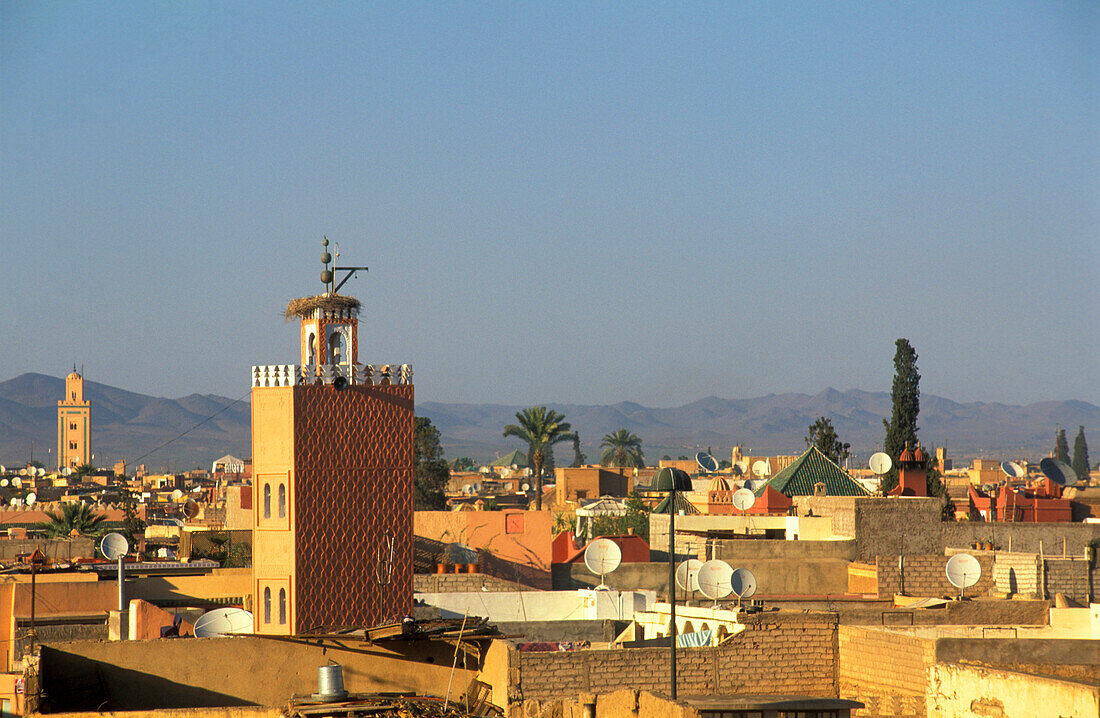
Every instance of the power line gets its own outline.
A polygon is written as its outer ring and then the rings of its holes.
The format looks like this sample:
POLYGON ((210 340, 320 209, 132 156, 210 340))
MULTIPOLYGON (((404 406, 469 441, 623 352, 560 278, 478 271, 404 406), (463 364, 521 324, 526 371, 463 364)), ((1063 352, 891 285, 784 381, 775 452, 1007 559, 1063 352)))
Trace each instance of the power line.
POLYGON ((251 393, 251 388, 239 397, 209 416, 203 419, 194 425, 178 435, 131 461, 132 464, 136 464, 145 458, 185 436, 238 403, 251 393))

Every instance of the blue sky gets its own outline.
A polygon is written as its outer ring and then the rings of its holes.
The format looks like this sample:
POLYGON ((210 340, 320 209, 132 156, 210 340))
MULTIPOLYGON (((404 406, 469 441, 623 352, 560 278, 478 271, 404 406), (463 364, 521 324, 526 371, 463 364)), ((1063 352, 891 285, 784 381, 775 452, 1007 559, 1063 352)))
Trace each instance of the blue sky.
POLYGON ((341 243, 342 261, 371 267, 346 287, 363 301, 361 360, 413 363, 419 401, 637 403, 668 407, 713 394, 732 398, 830 387, 889 391, 895 338, 907 336, 920 354, 923 391, 959 400, 1025 403, 1049 399, 1100 401, 1100 102, 1098 96, 1100 13, 1097 3, 232 3, 2 2, 0 8, 0 279, 5 301, 1 380, 32 370, 60 376, 76 361, 91 379, 155 395, 245 394, 250 365, 296 361, 296 328, 280 318, 287 299, 317 292, 321 234, 341 243))

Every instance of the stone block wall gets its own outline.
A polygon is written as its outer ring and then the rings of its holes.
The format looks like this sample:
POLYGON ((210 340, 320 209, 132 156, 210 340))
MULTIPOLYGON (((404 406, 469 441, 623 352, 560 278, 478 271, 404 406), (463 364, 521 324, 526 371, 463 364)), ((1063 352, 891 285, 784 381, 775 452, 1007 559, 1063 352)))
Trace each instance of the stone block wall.
POLYGON ((1015 552, 1042 553, 1046 556, 1063 556, 1082 557, 1089 542, 1100 537, 1100 524, 1064 523, 951 522, 943 524, 942 530, 944 547, 967 548, 979 541, 992 543, 996 549, 1015 552))
POLYGON ((994 573, 995 591, 1003 594, 1031 596, 1038 597, 1040 592, 1040 574, 1037 554, 1011 552, 996 552, 994 563, 994 573))
POLYGON ((1056 593, 1062 593, 1069 599, 1084 606, 1089 604, 1091 596, 1091 572, 1089 562, 1083 558, 1048 558, 1043 561, 1043 574, 1045 585, 1046 595, 1051 597, 1056 593))
MULTIPOLYGON (((949 583, 945 571, 948 555, 905 555, 899 567, 898 555, 877 557, 878 593, 879 598, 889 598, 896 594, 911 596, 956 596, 960 591, 949 583)), ((994 589, 993 558, 991 554, 975 555, 982 569, 982 575, 976 584, 966 589, 966 596, 986 596, 994 589)))
POLYGON ((882 716, 895 716, 901 718, 925 718, 925 697, 928 687, 928 669, 935 661, 935 640, 884 629, 854 626, 841 626, 838 632, 838 669, 839 697, 863 702, 866 708, 852 712, 852 717, 875 718, 882 716))
MULTIPOLYGON (((745 630, 718 648, 684 648, 677 651, 678 690, 687 695, 707 695, 740 693, 795 694, 836 697, 837 620, 835 614, 772 614, 757 615, 747 620, 745 630)), ((582 693, 608 693, 624 688, 667 692, 669 680, 670 651, 663 648, 593 650, 555 653, 521 652, 513 647, 509 653, 509 703, 534 699, 541 700, 567 698, 582 693)))
POLYGON ((467 592, 486 590, 492 592, 504 592, 535 591, 539 589, 480 573, 472 574, 414 574, 414 591, 418 593, 438 593, 467 592))

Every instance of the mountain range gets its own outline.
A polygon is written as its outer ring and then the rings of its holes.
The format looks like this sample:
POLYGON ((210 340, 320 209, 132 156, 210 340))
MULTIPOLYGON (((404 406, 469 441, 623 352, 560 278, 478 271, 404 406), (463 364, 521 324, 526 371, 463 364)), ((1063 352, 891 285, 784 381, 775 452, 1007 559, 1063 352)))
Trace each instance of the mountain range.
MULTIPOLYGON (((789 393, 742 399, 705 398, 678 407, 652 408, 629 402, 607 405, 553 404, 548 406, 564 414, 580 435, 588 461, 597 461, 599 438, 621 427, 640 435, 649 462, 667 454, 674 457, 709 448, 719 458, 728 458, 731 446, 740 445, 746 454, 762 455, 801 452, 808 426, 820 416, 829 417, 841 439, 851 444, 854 456, 863 457, 880 447, 891 406, 889 393, 827 389, 814 395, 789 393)), ((92 404, 92 443, 96 466, 126 460, 130 467, 143 462, 152 470, 179 470, 209 466, 212 460, 228 453, 243 457, 250 456, 250 409, 248 401, 198 393, 176 399, 149 396, 86 380, 85 396, 92 404)), ((951 457, 1034 458, 1048 454, 1058 425, 1066 427, 1071 444, 1078 425, 1100 427, 1100 407, 1082 401, 1050 401, 1021 406, 992 403, 958 403, 942 397, 922 395, 918 434, 926 445, 946 446, 951 457)), ((64 394, 64 379, 35 373, 28 373, 0 383, 0 463, 16 465, 33 457, 48 464, 56 447, 56 403, 64 394)), ((503 426, 514 421, 520 406, 424 402, 417 405, 417 415, 428 416, 440 431, 447 458, 467 456, 483 462, 521 445, 502 436, 503 426)), ((572 446, 565 444, 556 447, 559 464, 572 461, 572 446)))

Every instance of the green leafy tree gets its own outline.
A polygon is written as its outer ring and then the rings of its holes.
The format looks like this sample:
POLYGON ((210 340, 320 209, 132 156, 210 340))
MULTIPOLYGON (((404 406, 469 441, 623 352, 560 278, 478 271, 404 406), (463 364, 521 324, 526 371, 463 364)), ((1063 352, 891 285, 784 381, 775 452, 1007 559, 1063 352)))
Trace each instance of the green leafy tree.
POLYGON ((815 446, 827 457, 836 464, 841 465, 850 455, 850 444, 839 439, 830 419, 820 416, 814 423, 808 427, 808 435, 804 439, 807 447, 815 446))
POLYGON ((45 512, 49 520, 38 524, 33 528, 45 532, 49 538, 68 537, 74 530, 83 535, 88 535, 96 533, 106 519, 105 515, 96 513, 88 506, 81 502, 71 502, 60 505, 60 512, 49 511, 45 512))
POLYGON ((445 490, 450 474, 447 463, 444 458, 440 440, 440 433, 428 417, 414 417, 414 454, 413 458, 414 472, 413 482, 414 510, 444 510, 446 506, 445 490))
POLYGON ((1054 458, 1067 463, 1070 461, 1069 450, 1068 444, 1064 428, 1058 427, 1056 434, 1056 443, 1055 447, 1054 458))
POLYGON ((662 456, 660 460, 663 461, 669 461, 671 460, 671 456, 667 454, 666 454, 662 456))
POLYGON ((460 457, 452 463, 451 468, 456 471, 468 471, 473 470, 476 466, 472 458, 468 457, 460 457))
POLYGON ((510 424, 504 427, 503 437, 513 436, 528 444, 530 452, 529 457, 535 473, 537 486, 536 509, 542 510, 543 486, 543 471, 547 449, 555 444, 571 440, 573 435, 571 427, 563 415, 544 406, 534 406, 516 413, 517 424, 510 424))
POLYGON ((732 468, 732 464, 730 460, 723 459, 719 461, 718 469, 722 471, 732 468))
POLYGON ((72 476, 76 478, 78 481, 89 475, 94 474, 97 470, 95 466, 89 463, 85 463, 74 468, 72 476))
POLYGON ((926 482, 926 491, 928 496, 940 497, 944 501, 941 518, 945 521, 955 521, 956 506, 949 496, 947 486, 943 480, 934 452, 928 452, 926 462, 927 477, 926 482))
POLYGON ((140 538, 144 536, 147 524, 137 516, 136 503, 133 499, 127 496, 124 505, 124 517, 122 529, 122 533, 126 536, 131 546, 136 546, 140 538))
POLYGON ((602 451, 600 463, 604 466, 629 467, 641 467, 645 466, 641 438, 623 427, 613 432, 604 436, 601 442, 602 451))
POLYGON ((586 460, 586 455, 582 452, 578 433, 574 432, 572 439, 574 456, 571 466, 575 468, 583 466, 586 460))
POLYGON ((617 516, 606 515, 594 517, 591 526, 592 536, 622 535, 632 533, 640 536, 648 542, 649 538, 649 509, 635 490, 626 501, 627 512, 623 515, 617 516))
POLYGON ((1075 439, 1072 462, 1072 466, 1080 482, 1087 482, 1089 478, 1089 460, 1087 443, 1085 438, 1083 426, 1079 426, 1079 431, 1075 439))
POLYGON ((891 419, 883 421, 886 432, 884 443, 884 450, 895 462, 889 473, 884 476, 882 485, 884 490, 892 489, 897 483, 897 475, 896 461, 908 443, 914 449, 917 443, 917 421, 919 413, 919 384, 920 376, 916 361, 919 357, 907 339, 901 338, 896 340, 896 351, 894 359, 895 374, 891 391, 892 404, 891 419))

